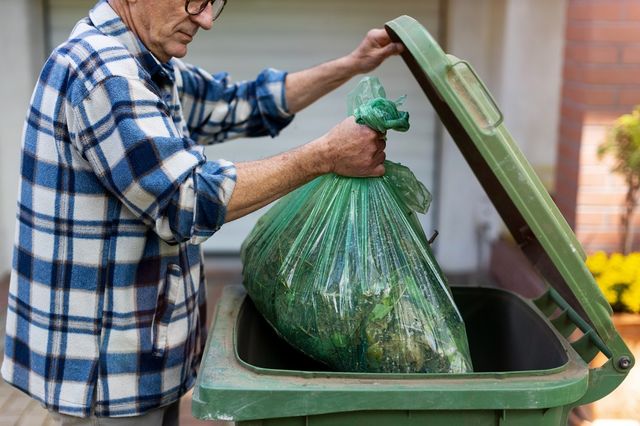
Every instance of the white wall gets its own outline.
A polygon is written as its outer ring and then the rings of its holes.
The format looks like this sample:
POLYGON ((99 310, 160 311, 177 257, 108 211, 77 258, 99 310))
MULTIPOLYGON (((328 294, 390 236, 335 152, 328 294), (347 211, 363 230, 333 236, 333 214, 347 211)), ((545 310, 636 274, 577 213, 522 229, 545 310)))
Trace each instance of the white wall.
POLYGON ((565 0, 540 0, 532 1, 510 0, 506 11, 505 32, 501 69, 501 89, 498 101, 504 113, 507 126, 522 149, 525 155, 547 187, 551 187, 553 183, 553 167, 556 157, 556 148, 559 126, 565 18, 567 5, 565 0))
MULTIPOLYGON (((449 0, 447 29, 448 52, 469 61, 495 98, 504 116, 504 122, 527 157, 539 173, 549 173, 553 169, 557 140, 559 103, 563 52, 565 0, 449 0)), ((452 272, 471 272, 486 268, 491 243, 502 230, 501 222, 476 179, 454 144, 447 135, 443 148, 442 169, 442 201, 438 258, 444 270, 452 272)), ((550 181, 552 177, 542 175, 543 181, 550 181)))
POLYGON ((39 1, 35 0, 19 1, 0 0, 0 39, 5 41, 3 45, 4 62, 0 70, 0 93, 2 97, 0 104, 0 276, 10 270, 16 208, 16 200, 19 170, 19 157, 23 124, 30 98, 43 58, 43 37, 39 1))

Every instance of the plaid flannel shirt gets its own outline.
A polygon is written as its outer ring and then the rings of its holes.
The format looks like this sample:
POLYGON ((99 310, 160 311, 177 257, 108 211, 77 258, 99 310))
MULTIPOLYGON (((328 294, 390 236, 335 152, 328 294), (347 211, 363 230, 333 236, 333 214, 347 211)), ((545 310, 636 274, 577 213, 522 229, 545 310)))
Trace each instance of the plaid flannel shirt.
POLYGON ((54 51, 44 66, 33 95, 24 130, 16 236, 6 329, 5 356, 1 372, 5 380, 42 402, 47 408, 70 415, 131 416, 175 401, 193 385, 204 341, 205 295, 201 244, 224 223, 226 208, 235 184, 235 166, 227 161, 206 161, 202 145, 238 136, 274 135, 293 119, 286 109, 284 89, 285 73, 267 69, 255 81, 231 84, 225 74, 212 75, 175 59, 161 65, 103 0, 74 29, 69 40, 54 51))

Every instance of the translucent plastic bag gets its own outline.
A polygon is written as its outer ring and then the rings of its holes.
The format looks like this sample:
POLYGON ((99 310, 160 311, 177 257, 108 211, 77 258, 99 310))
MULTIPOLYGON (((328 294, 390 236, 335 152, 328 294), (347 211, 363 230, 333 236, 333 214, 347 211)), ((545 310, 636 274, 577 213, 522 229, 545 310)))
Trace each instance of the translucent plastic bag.
MULTIPOLYGON (((305 353, 339 371, 374 372, 468 372, 472 369, 463 321, 451 297, 442 273, 434 258, 424 233, 415 215, 415 211, 426 212, 431 196, 407 167, 386 161, 386 174, 380 178, 348 178, 335 175, 322 176, 281 199, 259 221, 242 246, 244 284, 256 307, 283 338, 305 353)), ((391 128, 408 129, 408 115, 397 111, 396 104, 385 99, 384 90, 376 79, 364 79, 349 99, 349 109, 356 117, 357 121, 383 131, 391 128)))

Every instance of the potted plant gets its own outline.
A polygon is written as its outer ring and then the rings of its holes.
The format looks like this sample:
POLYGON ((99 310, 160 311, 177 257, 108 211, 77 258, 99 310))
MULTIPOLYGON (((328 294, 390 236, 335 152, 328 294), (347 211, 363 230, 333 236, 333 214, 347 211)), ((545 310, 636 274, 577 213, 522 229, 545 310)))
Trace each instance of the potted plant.
POLYGON ((624 209, 621 220, 622 231, 621 252, 627 255, 631 250, 633 233, 631 231, 632 217, 637 204, 638 194, 640 187, 640 105, 632 113, 620 116, 614 123, 604 143, 599 147, 598 152, 600 157, 607 155, 613 156, 614 162, 612 172, 622 175, 627 186, 624 209))

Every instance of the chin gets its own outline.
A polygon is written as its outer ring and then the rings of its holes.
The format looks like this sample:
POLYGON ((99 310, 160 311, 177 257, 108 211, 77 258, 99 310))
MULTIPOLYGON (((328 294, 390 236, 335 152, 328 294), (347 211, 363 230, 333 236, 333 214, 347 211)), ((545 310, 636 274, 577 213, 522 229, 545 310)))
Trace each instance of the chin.
POLYGON ((168 50, 167 48, 167 53, 170 58, 182 58, 187 55, 188 51, 187 45, 182 44, 171 46, 168 50))

